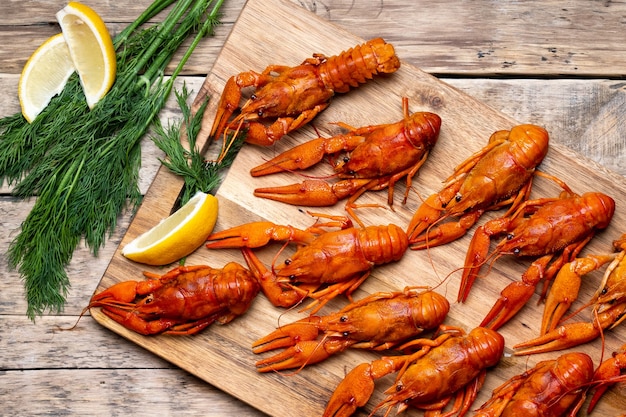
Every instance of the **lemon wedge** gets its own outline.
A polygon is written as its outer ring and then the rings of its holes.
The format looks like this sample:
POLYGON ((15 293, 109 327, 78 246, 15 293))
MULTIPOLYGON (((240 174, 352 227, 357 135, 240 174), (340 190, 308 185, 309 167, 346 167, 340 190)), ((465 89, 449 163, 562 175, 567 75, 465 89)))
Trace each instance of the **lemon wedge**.
POLYGON ((60 10, 56 15, 69 50, 72 61, 80 78, 81 84, 84 91, 89 109, 93 108, 97 102, 103 98, 113 85, 116 75, 116 53, 111 37, 101 17, 92 8, 77 2, 69 2, 67 6, 60 10))
POLYGON ((177 211, 143 234, 139 236, 122 248, 122 255, 133 261, 150 265, 166 265, 176 261, 192 253, 203 244, 211 233, 217 220, 218 210, 218 202, 217 198, 209 194, 198 192, 184 205, 177 211))
POLYGON ((18 85, 18 96, 23 115, 30 124, 36 117, 49 103, 51 99, 62 91, 69 78, 75 70, 68 47, 62 34, 59 33, 46 41, 33 53, 23 68, 18 85))

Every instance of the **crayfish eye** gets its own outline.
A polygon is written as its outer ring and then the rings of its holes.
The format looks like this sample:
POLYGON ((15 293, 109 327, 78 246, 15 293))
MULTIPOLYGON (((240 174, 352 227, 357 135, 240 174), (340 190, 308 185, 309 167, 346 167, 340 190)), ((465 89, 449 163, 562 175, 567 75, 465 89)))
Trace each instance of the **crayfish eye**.
POLYGON ((399 392, 403 390, 403 388, 404 388, 402 383, 398 383, 395 388, 396 392, 399 392))
POLYGON ((606 295, 608 292, 608 288, 606 287, 604 287, 601 292, 602 295, 606 295))
POLYGON ((251 100, 255 100, 257 99, 257 95, 255 94, 253 94, 250 96, 251 100))
POLYGON ((461 201, 462 199, 462 195, 460 194, 458 194, 455 196, 455 200, 457 203, 461 201))
POLYGON ((344 163, 348 163, 350 160, 351 159, 347 156, 345 156, 344 155, 343 160, 344 163))
POLYGON ((514 238, 514 234, 510 233, 508 235, 507 233, 506 239, 509 240, 513 239, 514 238))
POLYGON ((154 299, 153 295, 150 295, 148 296, 144 299, 144 303, 147 304, 153 303, 154 299))
POLYGON ((284 261, 285 265, 289 266, 287 265, 289 265, 293 262, 292 261, 291 259, 287 259, 284 261))
POLYGON ((347 331, 346 331, 341 334, 345 337, 347 337, 351 334, 347 331))
POLYGON ((521 251, 521 249, 519 248, 515 248, 513 251, 513 252, 515 255, 519 255, 519 254, 521 251))
POLYGON ((344 323, 348 321, 348 316, 346 315, 344 315, 340 317, 340 322, 344 323))
POLYGON ((261 110, 260 109, 257 113, 259 117, 263 117, 263 111, 261 110))

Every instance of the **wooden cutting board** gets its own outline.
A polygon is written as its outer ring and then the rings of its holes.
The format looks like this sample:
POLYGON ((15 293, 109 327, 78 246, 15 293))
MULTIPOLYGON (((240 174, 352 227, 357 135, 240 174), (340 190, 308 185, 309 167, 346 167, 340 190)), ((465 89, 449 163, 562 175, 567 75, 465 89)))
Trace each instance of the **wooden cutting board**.
MULTIPOLYGON (((315 119, 314 123, 269 148, 246 146, 240 153, 218 192, 220 210, 216 231, 251 221, 265 219, 304 228, 315 221, 301 208, 252 197, 252 190, 258 186, 280 185, 300 181, 300 176, 284 174, 252 179, 248 170, 296 143, 316 137, 315 127, 323 137, 339 132, 332 122, 341 121, 356 126, 394 122, 402 118, 401 96, 409 97, 410 111, 431 111, 439 114, 443 121, 439 141, 429 159, 416 178, 407 204, 403 205, 397 196, 394 211, 382 208, 365 208, 357 211, 366 224, 395 224, 405 227, 421 200, 439 189, 456 164, 484 146, 492 132, 532 120, 515 121, 416 68, 404 64, 397 73, 376 79, 346 94, 335 97, 330 107, 315 119)), ((259 295, 246 315, 225 326, 215 325, 193 337, 143 337, 120 327, 94 308, 91 313, 99 323, 230 394, 273 416, 320 416, 332 391, 347 372, 358 363, 373 360, 377 356, 371 352, 349 351, 298 372, 258 374, 253 363, 260 358, 251 352, 250 343, 278 327, 302 317, 303 313, 274 308, 263 296, 259 295)), ((251 69, 260 71, 270 64, 297 65, 314 53, 333 55, 364 41, 288 2, 279 0, 249 0, 198 95, 196 103, 208 95, 212 98, 206 115, 206 130, 211 126, 219 96, 227 77, 251 69)), ((530 261, 500 258, 487 279, 478 279, 466 304, 455 304, 460 275, 456 269, 462 266, 471 234, 455 242, 427 251, 409 251, 400 262, 377 268, 355 294, 355 299, 376 291, 401 289, 408 285, 434 286, 451 273, 445 285, 438 288, 452 303, 447 323, 470 329, 478 325, 504 286, 521 276, 530 261)), ((611 249, 611 242, 625 231, 626 178, 605 170, 583 157, 554 144, 542 165, 542 170, 562 178, 577 192, 600 191, 611 195, 617 201, 617 210, 611 227, 593 240, 584 253, 604 253, 611 249)), ((173 267, 153 268, 133 263, 121 256, 120 248, 169 214, 182 186, 181 179, 161 168, 100 283, 97 292, 117 282, 141 278, 144 270, 163 273, 173 267)), ((512 345, 537 336, 543 308, 535 296, 521 312, 500 330, 506 340, 507 353, 498 367, 490 372, 475 406, 482 404, 498 384, 543 360, 556 357, 559 353, 521 357, 509 356, 512 345)), ((239 250, 209 250, 202 247, 187 259, 187 265, 205 264, 220 268, 230 261, 244 262, 239 250)), ((616 415, 626 409, 624 390, 614 390, 605 395, 595 415, 616 415)), ((606 335, 606 348, 609 353, 626 342, 626 328, 622 326, 606 335)), ((540 178, 536 182, 532 197, 556 195, 559 191, 554 185, 540 178)), ((588 300, 601 277, 599 272, 585 279, 580 300, 588 300)), ((580 347, 597 361, 601 358, 601 344, 597 341, 580 347)), ((382 392, 393 380, 385 377, 371 400, 367 411, 382 398, 382 392)), ((386 203, 386 191, 363 196, 360 202, 386 203)), ((259 253, 268 264, 281 245, 276 243, 259 253)), ((340 215, 345 213, 342 204, 314 211, 340 215)), ((332 301, 321 313, 333 312, 345 303, 345 299, 332 301)), ((322 163, 313 173, 330 173, 322 163)), ((396 195, 401 196, 405 189, 399 184, 396 195)), ((575 319, 588 320, 585 311, 575 319)), ((207 140, 205 129, 200 142, 207 140)))

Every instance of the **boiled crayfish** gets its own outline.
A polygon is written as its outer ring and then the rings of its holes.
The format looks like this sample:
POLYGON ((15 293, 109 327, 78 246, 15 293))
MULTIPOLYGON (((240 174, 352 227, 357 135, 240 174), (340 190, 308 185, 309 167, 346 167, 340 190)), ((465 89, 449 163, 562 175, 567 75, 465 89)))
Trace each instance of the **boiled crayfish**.
POLYGON ((415 288, 406 288, 401 292, 379 292, 351 304, 339 311, 325 316, 310 316, 279 328, 270 334, 256 341, 253 345, 253 353, 261 353, 280 348, 287 347, 284 351, 264 360, 258 361, 256 365, 259 372, 277 371, 309 365, 322 361, 334 354, 352 348, 379 350, 389 349, 428 330, 434 330, 442 324, 449 311, 449 304, 446 298, 432 291, 415 288))
POLYGON ((279 187, 259 188, 254 191, 255 196, 295 205, 316 206, 330 206, 345 198, 350 197, 346 205, 347 212, 363 226, 354 213, 356 199, 366 191, 388 189, 388 204, 392 206, 394 184, 405 176, 407 185, 404 201, 406 201, 413 177, 426 160, 439 135, 441 119, 437 114, 426 112, 419 112, 409 115, 407 98, 403 98, 403 107, 404 119, 396 123, 355 128, 342 124, 350 132, 329 138, 317 138, 288 150, 269 161, 251 170, 251 176, 261 176, 284 171, 291 171, 308 168, 319 162, 327 155, 336 155, 347 152, 344 157, 338 159, 334 169, 340 180, 332 185, 322 180, 306 180, 300 184, 296 184, 279 187))
POLYGON ((610 196, 596 192, 590 192, 579 196, 569 190, 562 192, 558 198, 543 198, 524 202, 513 215, 494 219, 478 227, 471 241, 466 258, 459 294, 458 301, 465 301, 472 285, 482 266, 486 263, 491 239, 500 235, 507 235, 496 247, 491 256, 494 260, 503 255, 509 254, 521 257, 538 257, 524 273, 521 281, 511 283, 502 290, 500 297, 480 325, 496 329, 503 325, 520 310, 534 293, 535 288, 543 278, 547 283, 565 263, 573 259, 594 235, 596 231, 606 228, 611 221, 615 208, 615 202, 610 196))
POLYGON ((536 169, 548 152, 549 135, 545 129, 534 125, 518 125, 509 130, 497 131, 491 135, 488 145, 457 166, 453 174, 445 181, 443 189, 427 198, 420 206, 414 215, 407 230, 412 249, 418 250, 441 245, 451 242, 461 237, 475 224, 485 211, 498 209, 510 204, 506 216, 515 211, 524 200, 528 199, 536 169), (454 218, 458 220, 440 223, 454 218))
POLYGON ((483 383, 487 369, 496 365, 504 353, 504 338, 498 333, 490 329, 482 328, 475 328, 467 335, 459 328, 443 327, 443 331, 434 339, 416 339, 399 348, 421 347, 416 352, 405 355, 384 357, 373 362, 359 365, 346 375, 333 394, 324 413, 324 417, 347 417, 366 404, 374 391, 376 380, 392 373, 399 372, 395 384, 386 391, 387 398, 375 407, 372 416, 377 410, 388 408, 386 415, 397 405, 397 413, 402 412, 410 406, 431 411, 440 411, 455 397, 454 409, 445 415, 450 416, 456 413, 461 417, 468 411, 483 383))
POLYGON ((161 276, 147 272, 143 273, 148 279, 144 281, 127 281, 119 283, 93 296, 88 308, 101 307, 104 314, 131 330, 144 335, 149 335, 162 333, 181 335, 195 334, 215 322, 225 324, 245 313, 260 290, 257 280, 249 271, 239 264, 231 262, 222 269, 215 269, 205 265, 191 266, 179 266, 161 276))
POLYGON ((309 307, 317 306, 311 311, 312 315, 336 295, 343 294, 350 298, 351 293, 368 277, 374 266, 400 260, 408 248, 408 240, 404 230, 393 224, 367 227, 362 229, 352 227, 352 221, 343 217, 338 217, 336 221, 315 225, 305 230, 298 229, 291 226, 283 226, 268 222, 253 222, 215 233, 209 236, 207 245, 208 249, 229 248, 243 248, 242 252, 249 266, 260 279, 262 291, 275 306, 291 307, 308 296, 315 300, 309 307), (284 241, 298 245, 298 250, 280 265, 273 265, 270 272, 249 248, 260 248, 273 240, 284 241), (341 229, 328 231, 327 228, 337 226, 341 229))
POLYGON ((475 417, 522 416, 545 417, 559 417, 567 415, 574 417, 582 404, 586 390, 594 375, 594 366, 591 358, 586 353, 567 353, 554 360, 547 360, 539 363, 533 368, 519 375, 513 377, 499 387, 494 390, 491 398, 476 412, 475 417))
POLYGON ((266 146, 272 144, 286 134, 306 124, 327 107, 333 94, 347 92, 352 88, 364 83, 378 73, 394 73, 401 65, 392 45, 379 38, 377 38, 343 52, 336 56, 327 57, 321 54, 315 54, 300 65, 293 67, 274 65, 268 66, 261 74, 253 71, 243 72, 230 78, 224 88, 210 135, 217 139, 229 129, 238 129, 242 127, 247 130, 246 142, 266 146), (242 89, 253 86, 256 91, 240 108, 242 89), (236 110, 240 110, 238 115, 231 117, 236 110))
POLYGON ((547 298, 540 336, 529 341, 517 344, 515 354, 520 355, 542 353, 574 347, 593 340, 601 336, 604 330, 613 329, 626 319, 626 233, 613 242, 615 250, 620 252, 616 256, 606 255, 591 255, 581 258, 577 258, 563 267, 558 274, 547 298), (612 261, 605 271, 601 284, 589 303, 593 305, 590 322, 570 323, 559 325, 561 319, 578 295, 578 291, 580 286, 581 276, 593 271, 612 261))

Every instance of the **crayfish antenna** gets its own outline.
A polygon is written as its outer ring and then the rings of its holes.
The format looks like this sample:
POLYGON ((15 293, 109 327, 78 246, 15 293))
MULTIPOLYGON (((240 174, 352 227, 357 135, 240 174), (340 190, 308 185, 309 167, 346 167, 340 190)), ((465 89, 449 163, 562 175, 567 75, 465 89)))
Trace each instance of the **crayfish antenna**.
POLYGON ((447 213, 446 215, 442 216, 437 220, 427 227, 426 232, 426 238, 425 245, 429 261, 437 279, 440 281, 440 285, 445 282, 450 274, 449 274, 442 281, 437 270, 434 264, 431 254, 431 247, 429 243, 429 235, 432 228, 446 219, 450 217, 447 213))
POLYGON ((233 145, 236 141, 238 137, 242 126, 245 120, 241 117, 237 117, 237 119, 240 119, 238 125, 234 132, 230 134, 230 140, 229 137, 229 129, 228 127, 224 130, 222 148, 218 157, 217 163, 221 163, 226 156, 233 145))
POLYGON ((81 319, 87 312, 92 306, 91 305, 91 304, 83 308, 76 321, 71 327, 67 328, 62 327, 59 325, 56 326, 56 329, 60 331, 71 331, 75 329, 78 325, 78 324, 81 319))
MULTIPOLYGON (((323 348, 323 345, 328 336, 324 335, 322 339, 318 342, 314 349, 310 352, 308 356, 294 371, 286 372, 280 369, 276 369, 273 367, 277 364, 264 364, 262 366, 263 370, 259 365, 264 361, 257 362, 257 366, 260 372, 268 372, 269 370, 282 376, 288 377, 297 375, 299 373, 308 365, 311 358, 313 358, 315 353, 318 349, 323 348)), ((280 367, 280 362, 278 364, 280 367)))

